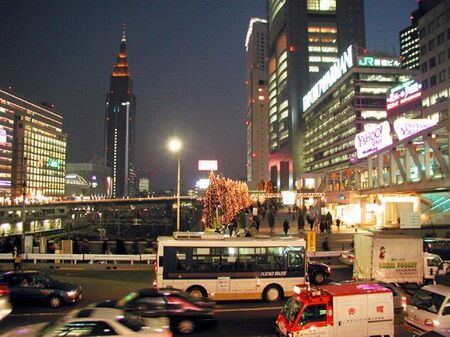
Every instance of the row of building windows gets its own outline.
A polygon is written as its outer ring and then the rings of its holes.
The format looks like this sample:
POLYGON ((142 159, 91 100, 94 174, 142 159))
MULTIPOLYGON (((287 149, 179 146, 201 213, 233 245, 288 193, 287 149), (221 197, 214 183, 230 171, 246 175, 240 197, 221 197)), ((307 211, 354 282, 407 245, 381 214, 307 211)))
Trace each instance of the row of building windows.
MULTIPOLYGON (((441 13, 437 18, 432 20, 425 26, 420 29, 419 34, 420 37, 423 38, 428 34, 432 33, 434 30, 446 23, 446 17, 445 13, 441 13)), ((450 10, 447 10, 447 20, 450 20, 450 10)))
MULTIPOLYGON (((439 46, 443 44, 446 41, 445 32, 441 32, 436 38, 433 38, 427 42, 429 43, 421 45, 420 50, 420 55, 423 56, 434 49, 434 48, 439 46)), ((450 28, 448 28, 447 31, 447 40, 450 40, 450 28)))

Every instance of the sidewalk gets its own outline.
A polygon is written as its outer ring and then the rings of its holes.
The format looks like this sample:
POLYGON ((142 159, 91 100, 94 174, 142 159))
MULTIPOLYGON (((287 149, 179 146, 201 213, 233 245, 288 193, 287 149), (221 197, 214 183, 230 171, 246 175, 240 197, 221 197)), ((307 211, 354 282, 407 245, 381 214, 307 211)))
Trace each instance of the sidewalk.
MULTIPOLYGON (((317 250, 322 250, 322 242, 325 237, 328 237, 330 250, 347 250, 351 248, 351 242, 353 241, 353 237, 355 233, 355 228, 349 228, 341 225, 338 233, 337 226, 333 225, 332 228, 332 233, 321 236, 318 230, 316 236, 317 250)), ((287 219, 289 223, 288 235, 298 235, 306 239, 306 231, 298 231, 297 218, 297 214, 295 214, 295 220, 292 210, 290 213, 284 209, 280 209, 275 215, 275 223, 273 235, 284 235, 283 226, 284 219, 287 219)), ((259 233, 270 235, 270 228, 268 224, 267 212, 265 218, 261 221, 260 226, 259 233)), ((368 231, 358 228, 356 233, 367 233, 368 231)), ((309 230, 309 225, 305 225, 305 230, 309 230)))

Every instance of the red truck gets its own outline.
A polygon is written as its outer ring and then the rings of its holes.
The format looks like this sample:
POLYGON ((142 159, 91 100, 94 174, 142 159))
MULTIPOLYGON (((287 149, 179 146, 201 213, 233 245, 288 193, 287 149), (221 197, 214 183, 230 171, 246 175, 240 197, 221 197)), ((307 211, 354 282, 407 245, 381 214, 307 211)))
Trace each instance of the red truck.
POLYGON ((345 284, 343 285, 328 285, 311 288, 300 286, 295 286, 293 295, 282 308, 276 320, 276 330, 278 337, 325 336, 333 337, 366 336, 377 336, 394 337, 394 316, 392 291, 377 284, 345 284))

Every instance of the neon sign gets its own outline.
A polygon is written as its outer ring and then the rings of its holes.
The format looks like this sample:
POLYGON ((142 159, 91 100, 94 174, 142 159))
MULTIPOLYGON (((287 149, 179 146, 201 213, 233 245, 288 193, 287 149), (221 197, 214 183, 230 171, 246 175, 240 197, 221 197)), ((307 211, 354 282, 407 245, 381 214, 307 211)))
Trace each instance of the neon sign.
POLYGON ((362 67, 400 67, 401 64, 399 60, 395 58, 384 58, 369 56, 366 56, 362 57, 358 57, 358 65, 362 67))
POLYGON ((412 119, 400 118, 394 121, 394 129, 397 136, 400 141, 404 139, 436 125, 437 123, 436 121, 429 119, 412 119))
POLYGON ((421 92, 422 84, 418 83, 413 80, 411 80, 391 89, 389 94, 386 100, 386 109, 388 111, 418 99, 421 97, 422 91, 421 92))
POLYGON ((59 160, 55 159, 49 159, 47 162, 47 167, 53 169, 60 169, 61 165, 61 162, 59 160))
POLYGON ((357 151, 357 158, 360 159, 366 157, 371 154, 377 151, 390 145, 392 145, 393 141, 390 132, 390 126, 388 121, 385 121, 368 130, 358 133, 355 137, 355 147, 357 151))
POLYGON ((324 93, 341 77, 353 66, 353 57, 352 46, 349 46, 343 54, 330 68, 325 74, 312 88, 303 98, 303 111, 306 111, 312 104, 318 100, 320 96, 324 93))

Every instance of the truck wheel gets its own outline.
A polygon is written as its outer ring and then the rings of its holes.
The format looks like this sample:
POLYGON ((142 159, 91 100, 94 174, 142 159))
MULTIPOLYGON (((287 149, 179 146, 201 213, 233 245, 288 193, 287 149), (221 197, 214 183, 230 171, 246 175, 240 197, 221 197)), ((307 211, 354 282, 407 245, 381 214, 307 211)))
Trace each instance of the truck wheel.
POLYGON ((195 286, 188 288, 186 292, 193 297, 201 299, 202 298, 206 298, 207 296, 207 294, 206 290, 202 287, 198 286, 195 286))
POLYGON ((281 299, 282 295, 282 291, 280 287, 276 285, 268 285, 270 286, 266 287, 263 293, 263 299, 264 301, 273 303, 277 302, 281 299))
POLYGON ((313 279, 314 283, 319 285, 324 283, 326 279, 326 275, 322 272, 318 271, 313 275, 313 279))

